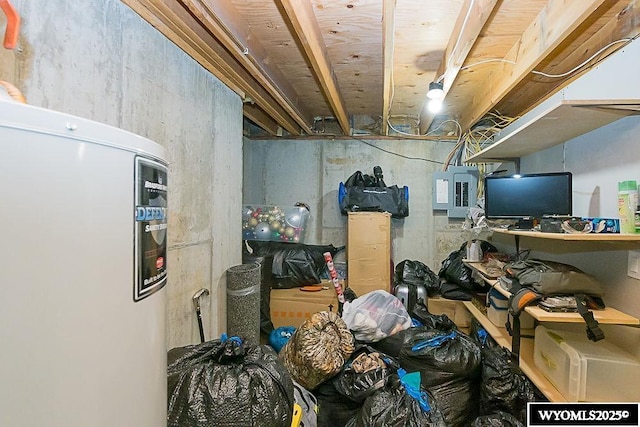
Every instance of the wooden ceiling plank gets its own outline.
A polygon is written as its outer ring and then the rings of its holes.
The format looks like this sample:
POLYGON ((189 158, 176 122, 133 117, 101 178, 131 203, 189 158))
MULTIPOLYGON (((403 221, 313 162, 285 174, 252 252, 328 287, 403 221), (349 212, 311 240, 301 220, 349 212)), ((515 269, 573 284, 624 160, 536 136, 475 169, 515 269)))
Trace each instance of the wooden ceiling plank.
POLYGON ((474 97, 460 113, 459 122, 463 130, 467 130, 487 113, 516 86, 584 21, 607 0, 550 0, 540 13, 507 54, 506 59, 513 60, 515 64, 502 63, 491 75, 474 97))
POLYGON ((345 103, 336 78, 320 28, 309 0, 278 0, 285 12, 286 16, 293 28, 300 44, 303 48, 330 105, 344 133, 350 136, 350 128, 349 119, 345 103))
POLYGON ((383 16, 382 20, 383 30, 383 100, 382 121, 381 134, 387 136, 389 131, 389 117, 393 93, 393 63, 395 18, 396 0, 384 0, 383 7, 383 16))
POLYGON ((268 133, 273 136, 279 136, 281 132, 280 126, 267 114, 261 109, 254 104, 248 103, 244 103, 243 108, 243 115, 252 121, 259 126, 268 133))
POLYGON ((212 56, 222 69, 226 70, 237 78, 248 97, 267 113, 271 115, 278 123, 294 135, 300 135, 301 131, 299 126, 288 114, 254 78, 244 67, 236 61, 222 45, 204 28, 193 17, 183 6, 172 0, 152 0, 157 6, 159 11, 169 17, 169 19, 182 27, 186 33, 193 32, 201 42, 197 42, 206 49, 211 51, 212 56))
POLYGON ((466 7, 463 6, 463 11, 469 10, 464 18, 461 13, 458 20, 463 19, 459 29, 456 24, 456 31, 452 34, 455 38, 455 43, 453 36, 450 40, 444 54, 443 61, 438 77, 443 76, 442 80, 444 93, 448 93, 457 77, 468 55, 497 4, 499 0, 466 0, 472 3, 466 7))
POLYGON ((214 75, 223 74, 226 80, 241 88, 246 95, 242 99, 250 98, 269 114, 285 129, 295 135, 300 135, 301 131, 299 126, 253 78, 248 71, 239 64, 234 59, 193 17, 188 11, 174 1, 168 0, 123 0, 129 3, 137 2, 162 22, 165 28, 170 28, 169 32, 162 32, 172 41, 182 48, 186 43, 190 48, 189 52, 195 51, 199 53, 194 59, 198 60, 204 58, 205 62, 201 63, 206 69, 211 70, 214 75))
MULTIPOLYGON (((497 4, 499 0, 465 0, 457 19, 455 26, 448 44, 445 50, 438 70, 436 74, 438 80, 443 83, 443 89, 445 96, 448 94, 464 63, 481 32, 497 4)), ((426 133, 434 119, 435 115, 429 111, 424 104, 420 114, 420 133, 426 133)))
MULTIPOLYGON (((595 30, 588 39, 572 43, 560 54, 567 53, 561 60, 553 60, 554 64, 541 70, 548 74, 561 74, 587 61, 595 54, 606 46, 611 44, 637 35, 640 30, 640 0, 631 0, 609 17, 605 24, 595 30)), ((515 96, 510 96, 508 101, 498 104, 496 108, 505 114, 514 116, 523 114, 537 105, 560 88, 579 77, 584 72, 591 68, 586 66, 565 78, 545 79, 546 83, 530 84, 515 96)), ((590 63, 600 60, 624 46, 624 43, 618 43, 609 47, 590 63)))
POLYGON ((308 134, 312 134, 311 125, 314 116, 303 106, 299 97, 284 76, 277 67, 270 67, 271 60, 263 46, 256 38, 252 37, 250 28, 242 19, 231 3, 225 0, 180 0, 200 21, 252 75, 308 134))

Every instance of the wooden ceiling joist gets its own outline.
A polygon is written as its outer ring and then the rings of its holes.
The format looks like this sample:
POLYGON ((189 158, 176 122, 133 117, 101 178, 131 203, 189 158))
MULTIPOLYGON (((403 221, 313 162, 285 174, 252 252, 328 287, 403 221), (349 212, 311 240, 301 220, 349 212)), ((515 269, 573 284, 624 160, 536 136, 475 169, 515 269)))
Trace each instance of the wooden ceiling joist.
POLYGON ((272 136, 282 136, 281 127, 268 115, 254 104, 248 103, 243 103, 243 115, 252 121, 259 126, 265 131, 272 136))
POLYGON ((465 132, 487 113, 528 75, 539 64, 594 12, 604 5, 607 0, 573 0, 569 1, 551 0, 547 4, 507 54, 506 59, 516 62, 515 64, 501 63, 484 84, 483 87, 460 114, 459 122, 465 132))
MULTIPOLYGON (((485 24, 491 15, 498 2, 497 0, 465 0, 458 17, 451 37, 443 55, 439 68, 436 74, 436 78, 442 81, 445 98, 458 75, 468 55, 485 24)), ((420 115, 420 133, 423 134, 427 132, 435 116, 433 113, 429 112, 425 105, 421 110, 420 115)))
POLYGON ((320 28, 309 0, 279 0, 289 22, 313 69, 325 95, 343 132, 347 135, 351 134, 349 119, 345 103, 336 78, 320 28))
POLYGON ((383 30, 383 99, 382 122, 381 134, 388 135, 389 128, 388 124, 392 98, 393 90, 392 84, 393 66, 394 38, 396 0, 384 0, 383 7, 383 16, 382 20, 383 30))
POLYGON ((252 37, 250 29, 246 22, 240 19, 231 2, 224 0, 178 0, 192 12, 205 28, 211 32, 226 48, 252 75, 308 134, 312 133, 311 126, 314 116, 302 105, 298 96, 278 68, 268 66, 271 61, 263 46, 256 37, 252 37))
POLYGON ((241 66, 221 44, 194 18, 192 14, 181 5, 171 0, 122 0, 143 18, 149 22, 174 43, 190 55, 204 67, 246 100, 247 96, 269 115, 281 126, 294 135, 301 135, 301 129, 298 124, 254 78, 245 68, 241 66))

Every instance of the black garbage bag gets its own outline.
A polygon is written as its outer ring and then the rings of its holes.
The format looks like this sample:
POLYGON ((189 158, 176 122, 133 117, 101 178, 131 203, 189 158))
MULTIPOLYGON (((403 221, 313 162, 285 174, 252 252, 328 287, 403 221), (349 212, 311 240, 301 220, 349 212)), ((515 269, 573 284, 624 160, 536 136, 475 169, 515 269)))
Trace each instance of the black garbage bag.
POLYGON ((395 266, 395 284, 405 284, 424 287, 428 297, 433 297, 439 293, 440 283, 440 277, 422 262, 413 260, 404 260, 395 266))
MULTIPOLYGON (((302 247, 295 247, 297 248, 285 249, 279 251, 274 254, 272 273, 276 282, 274 288, 287 288, 303 286, 313 284, 317 284, 321 282, 319 265, 320 267, 320 259, 314 259, 313 253, 302 247)), ((321 263, 324 264, 324 257, 321 263)))
MULTIPOLYGON (((490 287, 482 281, 481 284, 472 277, 472 270, 462 262, 466 257, 466 241, 457 251, 451 252, 447 258, 442 263, 441 269, 439 271, 438 276, 444 279, 446 283, 455 285, 464 291, 471 292, 487 292, 490 287)), ((483 253, 492 252, 497 252, 496 248, 488 242, 482 241, 480 243, 483 253)), ((441 284, 440 289, 441 296, 444 284, 441 284)), ((453 292, 451 290, 445 287, 445 291, 453 292)), ((456 298, 446 297, 450 299, 464 299, 462 298, 456 298)))
POLYGON ((459 378, 470 379, 479 379, 481 371, 481 355, 480 348, 467 335, 455 330, 445 332, 421 327, 411 328, 414 332, 407 336, 398 356, 398 360, 401 366, 409 372, 420 371, 422 375, 423 386, 427 388, 459 378))
POLYGON ((426 426, 445 427, 446 423, 432 395, 427 390, 420 390, 420 399, 415 395, 417 391, 409 392, 401 382, 398 376, 394 374, 390 379, 386 387, 377 391, 366 399, 358 414, 347 423, 346 427, 422 427, 426 426))
POLYGON ((318 407, 317 418, 318 427, 344 427, 360 410, 363 403, 351 400, 337 390, 333 381, 325 381, 312 391, 317 400, 318 407))
POLYGON ((474 298, 472 292, 465 289, 454 283, 443 281, 440 287, 440 294, 442 298, 454 300, 466 301, 470 301, 474 298))
POLYGON ((324 252, 329 252, 333 256, 341 249, 330 245, 309 245, 298 243, 252 241, 247 243, 252 249, 255 256, 273 255, 271 288, 278 289, 292 288, 321 283, 321 277, 325 270, 324 252))
POLYGON ((339 373, 330 380, 334 385, 337 391, 348 399, 358 402, 363 402, 366 398, 377 390, 385 387, 391 375, 397 372, 399 365, 394 359, 384 354, 377 351, 372 347, 364 345, 356 349, 350 358, 339 373))
POLYGON ((471 425, 471 427, 526 427, 520 421, 509 413, 501 412, 499 412, 487 415, 482 415, 476 418, 471 425))
POLYGON ((170 350, 168 354, 168 404, 167 427, 225 426, 270 427, 290 427, 292 418, 294 397, 293 382, 288 372, 270 346, 248 346, 238 337, 224 337, 221 339, 170 350))
POLYGON ((481 354, 479 346, 469 337, 456 329, 452 329, 444 322, 445 331, 425 326, 413 327, 371 345, 381 351, 394 353, 401 367, 410 372, 420 371, 421 375, 422 387, 431 392, 448 426, 467 426, 479 413, 479 384, 481 369, 481 354))
POLYGON ((427 388, 432 394, 442 414, 447 426, 454 427, 467 427, 479 414, 479 379, 455 378, 447 382, 427 388))
POLYGON ((370 346, 361 345, 354 352, 338 374, 318 386, 313 392, 318 401, 318 427, 342 427, 358 413, 365 399, 376 391, 386 386, 390 376, 396 373, 399 366, 396 361, 388 356, 378 352, 370 346))
POLYGON ((444 313, 439 315, 432 314, 428 311, 428 307, 422 299, 418 299, 411 313, 412 318, 420 322, 421 325, 429 329, 434 329, 442 331, 450 331, 458 329, 456 324, 444 313))
POLYGON ((524 423, 526 418, 526 403, 537 400, 535 387, 530 381, 512 361, 510 353, 507 349, 497 346, 483 348, 482 373, 480 391, 480 413, 484 415, 500 411, 508 413, 516 417, 519 421, 524 423))
POLYGON ((490 335, 486 330, 474 316, 471 320, 471 324, 469 330, 469 335, 481 348, 490 347, 498 347, 499 345, 490 335))
POLYGON ((448 426, 467 426, 479 413, 479 385, 481 361, 481 354, 480 349, 474 341, 466 335, 456 330, 445 332, 432 330, 426 333, 416 334, 407 341, 400 353, 399 359, 402 366, 409 370, 419 370, 422 375, 422 385, 432 393, 439 407, 448 426))
POLYGON ((397 360, 402 368, 407 369, 407 361, 398 359, 407 343, 415 337, 423 337, 427 334, 431 334, 429 336, 437 335, 439 333, 449 333, 452 329, 448 329, 448 324, 445 319, 444 323, 435 322, 434 323, 421 326, 415 326, 398 332, 379 341, 370 344, 373 348, 394 358, 397 360), (434 326, 442 326, 443 329, 434 328, 434 326))

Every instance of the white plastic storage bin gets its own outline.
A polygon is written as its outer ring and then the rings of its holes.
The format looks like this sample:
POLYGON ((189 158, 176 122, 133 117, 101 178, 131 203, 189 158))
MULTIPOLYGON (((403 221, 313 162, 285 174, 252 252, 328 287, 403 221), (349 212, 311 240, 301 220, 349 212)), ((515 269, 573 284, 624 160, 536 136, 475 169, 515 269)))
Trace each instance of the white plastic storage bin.
MULTIPOLYGON (((487 317, 496 327, 504 328, 508 318, 511 324, 513 326, 513 321, 508 311, 508 298, 496 290, 492 288, 487 295, 487 317)), ((522 312, 520 315, 520 329, 533 329, 534 325, 534 319, 526 313, 522 312)))
POLYGON ((640 376, 640 360, 605 340, 594 342, 588 340, 585 332, 571 332, 549 329, 541 325, 536 328, 534 346, 534 364, 568 401, 611 402, 640 402, 640 388, 636 381, 640 376))

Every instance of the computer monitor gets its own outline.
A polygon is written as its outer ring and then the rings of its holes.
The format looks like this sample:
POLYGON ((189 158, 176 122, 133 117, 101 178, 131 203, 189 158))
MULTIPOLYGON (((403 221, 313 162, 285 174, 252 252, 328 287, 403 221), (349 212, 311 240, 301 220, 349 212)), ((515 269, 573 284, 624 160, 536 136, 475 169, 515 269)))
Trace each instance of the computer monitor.
POLYGON ((547 216, 572 216, 572 174, 568 172, 554 172, 552 173, 544 173, 504 176, 487 176, 484 181, 485 215, 487 219, 511 219, 518 220, 518 225, 529 229, 532 221, 547 216))

